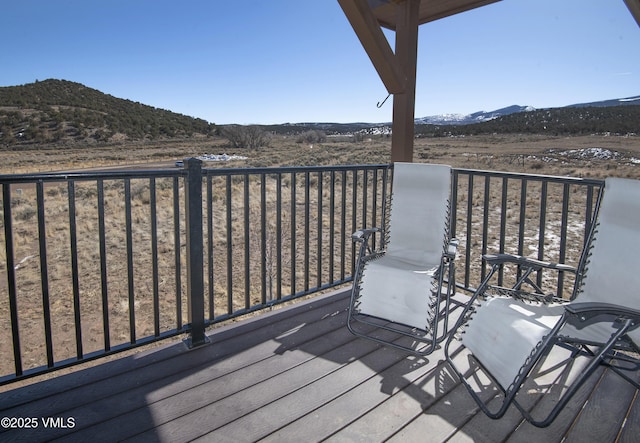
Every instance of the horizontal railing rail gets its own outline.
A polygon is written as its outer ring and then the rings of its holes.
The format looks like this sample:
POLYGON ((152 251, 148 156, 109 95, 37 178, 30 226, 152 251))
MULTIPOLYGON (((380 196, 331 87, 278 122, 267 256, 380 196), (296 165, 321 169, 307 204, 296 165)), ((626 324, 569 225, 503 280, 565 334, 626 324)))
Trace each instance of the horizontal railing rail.
MULTIPOLYGON (((360 228, 384 226, 392 169, 387 165, 250 168, 202 168, 201 161, 190 159, 177 169, 97 171, 0 176, 2 190, 0 247, 0 384, 68 366, 168 337, 188 333, 191 347, 204 343, 206 326, 351 282, 357 254, 349 235, 360 228)), ((454 170, 452 234, 461 240, 457 262, 459 290, 474 291, 486 272, 482 254, 505 252, 577 264, 590 228, 602 181, 458 169, 454 170)), ((570 291, 572 276, 537 274, 537 283, 566 296, 570 291)), ((500 273, 500 283, 508 283, 509 275, 500 273)))

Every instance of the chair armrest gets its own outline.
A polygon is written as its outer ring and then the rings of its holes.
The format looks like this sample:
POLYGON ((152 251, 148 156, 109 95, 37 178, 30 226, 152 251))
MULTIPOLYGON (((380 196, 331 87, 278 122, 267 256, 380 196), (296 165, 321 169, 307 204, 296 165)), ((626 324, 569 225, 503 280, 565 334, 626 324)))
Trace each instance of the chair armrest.
POLYGON ((376 233, 381 231, 381 229, 376 227, 372 227, 374 228, 369 228, 358 230, 351 235, 351 239, 355 242, 366 242, 370 236, 376 233))
POLYGON ((568 265, 543 261, 513 254, 487 254, 482 257, 491 265, 499 265, 505 263, 511 263, 526 266, 537 270, 543 268, 575 273, 577 272, 576 268, 568 265))

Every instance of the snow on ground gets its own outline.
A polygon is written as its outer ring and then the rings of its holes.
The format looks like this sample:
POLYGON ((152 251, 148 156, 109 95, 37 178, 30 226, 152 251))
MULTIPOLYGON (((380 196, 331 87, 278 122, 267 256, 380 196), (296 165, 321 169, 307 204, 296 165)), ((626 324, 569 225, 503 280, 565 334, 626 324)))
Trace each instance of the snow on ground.
POLYGON ((579 149, 567 149, 563 150, 555 149, 547 149, 544 156, 540 156, 534 155, 528 156, 528 159, 539 160, 547 163, 556 162, 560 162, 565 163, 571 160, 613 160, 621 162, 626 162, 632 164, 640 164, 640 159, 632 157, 620 152, 605 148, 597 147, 579 149))

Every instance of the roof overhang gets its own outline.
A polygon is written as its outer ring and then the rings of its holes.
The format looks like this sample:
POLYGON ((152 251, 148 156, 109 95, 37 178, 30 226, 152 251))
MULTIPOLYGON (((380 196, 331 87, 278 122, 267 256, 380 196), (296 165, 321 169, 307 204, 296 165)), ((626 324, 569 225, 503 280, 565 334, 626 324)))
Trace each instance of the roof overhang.
MULTIPOLYGON (((418 25, 437 20, 496 2, 501 0, 421 0, 418 11, 418 25)), ((396 5, 403 2, 405 0, 368 0, 368 4, 379 24, 384 27, 393 30, 397 29, 397 10, 396 5)), ((631 1, 639 1, 637 0, 628 0, 631 1)))
MULTIPOLYGON (((494 3, 501 0, 337 0, 340 5, 378 73, 389 94, 394 94, 393 127, 391 161, 413 161, 413 150, 416 68, 418 29, 420 25, 494 3), (391 47, 382 29, 383 27, 395 32, 395 52, 391 47)), ((640 27, 640 0, 623 0, 631 14, 640 27)))

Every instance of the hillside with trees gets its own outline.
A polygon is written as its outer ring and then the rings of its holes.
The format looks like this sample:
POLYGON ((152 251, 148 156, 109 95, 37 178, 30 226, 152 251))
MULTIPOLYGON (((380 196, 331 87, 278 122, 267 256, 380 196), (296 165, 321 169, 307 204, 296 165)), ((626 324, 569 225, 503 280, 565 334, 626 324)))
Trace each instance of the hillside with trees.
MULTIPOLYGON (((268 146, 272 135, 294 137, 300 143, 304 142, 310 144, 322 142, 327 135, 347 134, 352 137, 389 137, 390 123, 287 123, 279 125, 253 126, 230 125, 219 127, 202 119, 195 118, 109 95, 75 82, 50 79, 20 86, 0 87, 0 149, 24 149, 63 145, 82 147, 94 145, 143 141, 172 140, 220 135, 227 139, 233 148, 252 148, 268 146)), ((574 136, 596 134, 640 134, 640 100, 625 101, 626 106, 607 106, 609 102, 594 103, 514 113, 480 123, 462 125, 416 124, 416 137, 442 137, 493 134, 542 134, 554 136, 574 136)))
POLYGON ((601 107, 597 106, 552 108, 511 114, 478 124, 458 125, 416 125, 416 136, 422 137, 462 136, 488 134, 543 134, 557 136, 569 136, 599 134, 616 134, 623 135, 640 133, 640 105, 630 106, 611 106, 601 107))
POLYGON ((180 137, 190 137, 196 135, 211 135, 216 129, 215 125, 203 120, 149 106, 128 100, 120 99, 74 82, 50 79, 20 86, 0 87, 0 145, 5 147, 37 145, 45 143, 52 144, 86 144, 129 141, 149 139, 153 140, 180 137))

